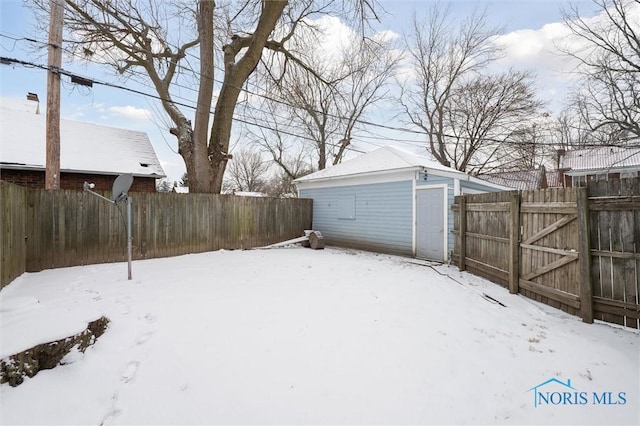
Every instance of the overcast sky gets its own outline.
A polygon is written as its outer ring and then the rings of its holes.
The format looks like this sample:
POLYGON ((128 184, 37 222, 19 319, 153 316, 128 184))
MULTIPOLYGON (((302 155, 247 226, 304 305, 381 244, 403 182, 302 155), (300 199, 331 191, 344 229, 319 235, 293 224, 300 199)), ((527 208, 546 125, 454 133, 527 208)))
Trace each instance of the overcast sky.
MULTIPOLYGON (((562 105, 570 79, 571 63, 557 53, 555 45, 565 37, 567 33, 562 21, 561 9, 568 7, 569 2, 550 0, 503 0, 493 1, 471 0, 454 0, 452 4, 454 16, 466 16, 479 6, 487 8, 490 24, 504 28, 503 34, 498 40, 505 48, 506 56, 500 62, 500 66, 531 69, 536 72, 539 96, 548 103, 551 110, 558 110, 562 105)), ((162 129, 162 122, 155 117, 156 103, 146 97, 103 86, 95 86, 91 89, 65 82, 61 89, 62 117, 112 126, 128 128, 147 132, 170 180, 178 180, 184 171, 183 161, 177 153, 175 138, 162 129)), ((24 40, 14 40, 28 37, 46 41, 47 34, 34 35, 32 13, 24 7, 22 0, 0 0, 0 44, 1 56, 19 59, 40 64, 46 63, 46 57, 36 55, 33 51, 33 44, 24 40)), ((15 65, 1 65, 0 70, 0 96, 25 98, 27 92, 39 93, 41 103, 45 102, 46 86, 46 74, 43 70, 15 65)), ((428 0, 380 0, 386 12, 381 14, 381 22, 375 25, 376 30, 395 32, 400 38, 409 25, 413 16, 424 17, 428 9, 436 1, 428 0)), ((85 68, 63 62, 63 67, 96 80, 118 82, 109 71, 95 66, 85 68)), ((595 15, 595 7, 591 0, 580 0, 571 2, 577 4, 586 18, 595 15)), ((363 141, 360 146, 367 151, 384 143, 377 140, 363 141)), ((394 137, 386 132, 380 131, 379 135, 394 137)), ((401 134, 397 139, 406 139, 410 136, 401 134)))

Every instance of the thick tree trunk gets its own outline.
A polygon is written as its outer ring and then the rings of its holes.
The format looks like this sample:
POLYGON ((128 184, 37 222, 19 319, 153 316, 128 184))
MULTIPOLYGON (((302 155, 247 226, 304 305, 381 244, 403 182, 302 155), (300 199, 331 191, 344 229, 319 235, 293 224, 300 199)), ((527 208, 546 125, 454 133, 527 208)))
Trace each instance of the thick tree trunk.
POLYGON ((207 134, 209 127, 209 119, 212 101, 214 73, 214 27, 213 20, 214 16, 215 2, 210 0, 199 0, 198 11, 198 29, 200 42, 199 46, 200 52, 200 79, 196 111, 194 119, 192 151, 192 157, 189 162, 185 160, 190 181, 190 192, 197 193, 209 193, 214 192, 213 175, 210 161, 208 157, 207 140, 207 134))
POLYGON ((319 155, 318 166, 318 170, 324 170, 326 167, 326 141, 323 140, 319 147, 319 155))
POLYGON ((208 149, 208 156, 211 162, 212 178, 212 192, 217 193, 221 191, 224 174, 227 162, 230 158, 228 152, 233 120, 233 113, 242 87, 257 65, 270 35, 288 3, 288 0, 272 0, 263 3, 261 14, 255 32, 248 37, 234 36, 229 44, 224 46, 224 64, 225 72, 224 81, 216 104, 208 149), (246 52, 236 63, 236 56, 246 47, 246 52))

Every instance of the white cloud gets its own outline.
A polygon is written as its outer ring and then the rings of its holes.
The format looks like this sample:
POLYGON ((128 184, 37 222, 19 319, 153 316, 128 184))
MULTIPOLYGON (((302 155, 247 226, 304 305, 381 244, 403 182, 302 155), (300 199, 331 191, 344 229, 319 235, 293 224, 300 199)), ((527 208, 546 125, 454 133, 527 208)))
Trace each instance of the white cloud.
POLYGON ((495 38, 495 43, 504 49, 505 56, 499 61, 501 64, 521 68, 547 69, 559 74, 574 72, 576 64, 563 55, 559 47, 566 48, 571 48, 571 44, 577 43, 567 26, 563 23, 550 23, 537 30, 518 30, 495 38))
POLYGON ((563 22, 548 23, 537 30, 523 29, 496 37, 494 42, 504 49, 504 56, 493 66, 501 69, 512 68, 520 70, 529 70, 535 73, 540 98, 550 103, 549 107, 554 110, 561 108, 576 76, 576 70, 579 64, 577 60, 566 55, 563 51, 570 51, 577 52, 585 47, 584 41, 576 37, 563 22))
POLYGON ((109 107, 108 111, 118 116, 124 117, 129 119, 140 120, 147 120, 152 119, 153 115, 151 111, 147 109, 134 107, 135 106, 126 105, 128 106, 115 106, 109 107))
MULTIPOLYGON (((579 56, 589 55, 592 51, 589 44, 582 38, 575 35, 564 22, 557 22, 547 24, 536 30, 527 29, 514 31, 504 35, 496 37, 495 42, 504 49, 505 57, 499 61, 501 66, 512 66, 518 68, 529 68, 546 78, 551 77, 560 81, 567 82, 571 80, 579 64, 577 60, 563 53, 569 51, 579 56)), ((585 24, 594 31, 609 31, 610 20, 603 12, 594 16, 582 18, 585 24)), ((640 29, 640 5, 631 5, 627 11, 629 21, 635 28, 640 29)))

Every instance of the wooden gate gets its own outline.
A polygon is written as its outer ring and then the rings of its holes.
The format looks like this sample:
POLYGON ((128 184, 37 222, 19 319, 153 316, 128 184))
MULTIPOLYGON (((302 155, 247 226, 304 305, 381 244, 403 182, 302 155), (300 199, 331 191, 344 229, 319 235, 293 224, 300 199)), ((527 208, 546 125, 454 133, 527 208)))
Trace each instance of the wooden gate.
POLYGON ((640 178, 587 183, 589 188, 558 188, 518 192, 456 196, 454 207, 454 229, 456 240, 453 259, 460 268, 488 278, 509 288, 510 293, 521 293, 527 297, 579 316, 589 323, 596 319, 640 329, 640 178))
POLYGON ((520 292, 530 298, 577 315, 580 308, 580 279, 578 217, 576 194, 575 190, 550 189, 543 191, 523 191, 520 209, 520 272, 519 282, 520 292))

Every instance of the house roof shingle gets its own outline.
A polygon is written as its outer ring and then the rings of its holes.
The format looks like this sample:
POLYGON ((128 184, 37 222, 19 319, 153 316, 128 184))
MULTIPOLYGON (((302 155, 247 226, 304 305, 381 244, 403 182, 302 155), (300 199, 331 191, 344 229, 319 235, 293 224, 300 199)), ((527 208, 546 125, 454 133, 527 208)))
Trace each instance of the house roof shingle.
POLYGON ((532 170, 520 170, 508 172, 490 173, 478 176, 477 178, 515 189, 524 190, 541 189, 547 187, 547 178, 544 166, 538 169, 532 170))
POLYGON ((560 159, 560 169, 569 169, 572 171, 583 171, 610 170, 621 169, 640 166, 640 148, 612 147, 599 147, 593 148, 567 151, 560 159))
MULTIPOLYGON (((113 175, 131 173, 135 176, 162 178, 165 174, 147 135, 143 132, 63 119, 60 122, 61 145, 60 150, 60 169, 64 172, 77 172, 113 175)), ((4 99, 0 109, 0 164, 3 168, 26 169, 44 169, 46 152, 46 123, 44 115, 32 113, 28 110, 5 107, 4 99)))

